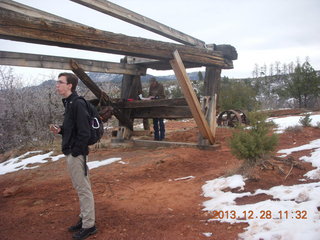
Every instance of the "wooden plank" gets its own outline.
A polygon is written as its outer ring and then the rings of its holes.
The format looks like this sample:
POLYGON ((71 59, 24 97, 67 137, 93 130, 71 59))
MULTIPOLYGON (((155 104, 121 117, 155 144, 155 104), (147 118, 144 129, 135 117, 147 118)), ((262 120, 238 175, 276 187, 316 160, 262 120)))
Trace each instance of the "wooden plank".
POLYGON ((122 108, 141 108, 160 107, 180 106, 186 106, 188 105, 185 99, 186 98, 178 98, 174 99, 162 99, 144 100, 140 100, 128 101, 118 100, 120 101, 113 100, 114 103, 117 107, 122 108))
MULTIPOLYGON (((205 117, 209 125, 211 130, 215 137, 216 127, 216 121, 217 95, 219 91, 220 82, 221 76, 221 69, 216 68, 212 67, 207 67, 206 69, 204 81, 204 95, 205 95, 203 99, 203 109, 202 109, 205 114, 205 117)), ((199 137, 199 144, 203 145, 207 145, 208 144, 207 140, 202 138, 204 137, 200 136, 199 137)))
POLYGON ((101 12, 138 26, 158 34, 181 43, 193 46, 199 46, 203 48, 205 47, 205 42, 202 41, 172 28, 160 23, 149 18, 141 15, 128 9, 124 8, 109 1, 103 0, 70 0, 101 12))
MULTIPOLYGON (((57 69, 72 70, 69 63, 70 62, 70 58, 45 55, 32 54, 12 52, 4 51, 0 51, 0 65, 20 66, 27 67, 46 68, 53 69, 57 69)), ((81 64, 84 71, 93 72, 99 72, 119 74, 142 75, 146 75, 146 68, 139 66, 131 64, 117 63, 93 60, 73 58, 72 59, 81 64)))
POLYGON ((205 117, 209 125, 210 129, 214 136, 215 136, 216 128, 216 94, 215 97, 211 96, 204 96, 203 103, 204 101, 204 108, 205 117))
POLYGON ((133 139, 133 144, 137 147, 155 147, 153 148, 164 147, 166 148, 171 147, 182 147, 199 148, 203 150, 217 150, 221 148, 221 145, 217 144, 212 145, 208 146, 201 146, 195 143, 181 142, 175 142, 161 141, 145 140, 135 139, 134 141, 133 139))
POLYGON ((169 61, 172 57, 172 52, 177 49, 182 59, 186 62, 195 63, 207 66, 217 66, 226 69, 234 67, 226 62, 221 53, 202 48, 164 42, 141 38, 131 37, 125 35, 112 33, 81 25, 49 20, 38 17, 30 16, 17 11, 7 9, 5 4, 0 1, 0 38, 12 40, 57 46, 95 51, 142 57, 169 61))
POLYGON ((172 107, 163 107, 143 108, 138 108, 131 112, 131 118, 156 118, 175 119, 180 119, 191 118, 193 117, 190 110, 188 106, 174 106, 172 107))
POLYGON ((227 44, 219 44, 221 45, 213 44, 207 44, 206 47, 214 51, 218 51, 222 52, 223 56, 227 59, 232 60, 236 60, 238 58, 238 54, 235 48, 235 47, 232 46, 227 44))
POLYGON ((196 122, 200 132, 201 133, 203 137, 207 138, 211 144, 214 144, 215 140, 214 135, 210 129, 209 125, 205 118, 204 114, 202 113, 200 104, 192 87, 191 82, 184 67, 182 60, 177 50, 173 52, 173 55, 174 59, 170 61, 171 64, 180 85, 182 89, 184 95, 190 108, 190 110, 196 122))
POLYGON ((214 96, 214 95, 219 93, 220 89, 221 75, 221 69, 213 67, 207 67, 206 70, 204 79, 205 91, 204 95, 209 96, 214 96))
MULTIPOLYGON (((162 61, 151 59, 142 58, 136 57, 126 56, 127 60, 127 63, 132 64, 134 64, 142 67, 149 68, 157 70, 172 70, 172 68, 169 62, 170 61, 162 61)), ((191 68, 202 67, 202 64, 192 63, 185 63, 185 67, 187 68, 191 68)), ((231 64, 230 67, 232 64, 231 62, 231 64)))

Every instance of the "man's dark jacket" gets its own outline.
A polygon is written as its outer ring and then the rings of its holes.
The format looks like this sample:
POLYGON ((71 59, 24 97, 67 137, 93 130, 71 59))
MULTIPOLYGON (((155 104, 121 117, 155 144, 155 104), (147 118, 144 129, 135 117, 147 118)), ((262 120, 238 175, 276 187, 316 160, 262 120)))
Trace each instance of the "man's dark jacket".
POLYGON ((62 142, 62 152, 66 155, 71 154, 75 157, 79 155, 87 156, 89 152, 88 145, 88 141, 90 137, 89 115, 86 103, 83 100, 79 99, 77 93, 73 92, 70 96, 62 100, 65 108, 63 125, 61 126, 62 142))

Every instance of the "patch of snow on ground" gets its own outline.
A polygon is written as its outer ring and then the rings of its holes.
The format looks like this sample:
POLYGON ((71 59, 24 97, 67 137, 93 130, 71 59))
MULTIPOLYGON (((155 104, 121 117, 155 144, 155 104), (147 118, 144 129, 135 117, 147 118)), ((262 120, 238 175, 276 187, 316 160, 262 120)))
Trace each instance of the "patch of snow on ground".
POLYGON ((315 169, 308 172, 303 176, 305 176, 311 179, 320 179, 320 138, 316 140, 312 141, 308 144, 303 145, 298 147, 288 149, 284 149, 277 152, 279 153, 283 153, 285 154, 280 157, 284 157, 294 152, 305 150, 309 150, 313 149, 314 150, 311 154, 310 156, 306 156, 300 157, 300 160, 307 162, 310 162, 315 169))
POLYGON ((41 153, 43 151, 31 151, 33 152, 28 152, 18 157, 10 159, 2 163, 0 163, 0 175, 2 175, 13 172, 21 170, 32 169, 39 167, 41 163, 46 163, 51 160, 52 161, 56 161, 65 156, 64 155, 52 156, 51 156, 53 152, 46 153, 44 154, 40 154, 29 157, 27 156, 29 155, 37 153, 41 153), (29 165, 34 165, 32 166, 27 166, 29 165))
POLYGON ((122 158, 110 158, 108 159, 107 159, 99 161, 95 161, 87 162, 88 168, 91 169, 97 168, 102 166, 110 164, 117 161, 121 161, 122 158))
MULTIPOLYGON (((298 126, 302 126, 299 120, 305 116, 289 116, 287 117, 280 117, 282 118, 276 117, 272 117, 267 119, 267 121, 272 121, 276 124, 278 125, 276 132, 277 133, 283 133, 286 128, 291 127, 298 126)), ((317 126, 318 122, 320 122, 320 115, 310 115, 311 123, 312 126, 317 126)))
POLYGON ((212 233, 211 232, 207 232, 202 234, 207 237, 211 237, 212 235, 212 233))
MULTIPOLYGON (((32 169, 40 167, 40 164, 46 163, 50 161, 56 161, 66 156, 62 154, 56 156, 52 156, 53 152, 49 152, 44 154, 39 154, 29 157, 28 156, 32 154, 39 153, 43 152, 41 151, 31 151, 33 152, 28 152, 18 157, 10 159, 2 163, 0 163, 0 175, 2 175, 13 172, 21 170, 32 169)), ((90 169, 97 168, 106 165, 110 164, 114 162, 119 161, 122 159, 120 158, 111 158, 106 160, 86 162, 89 168, 90 169)))
POLYGON ((204 196, 213 198, 204 202, 204 210, 212 213, 213 217, 210 221, 217 221, 233 223, 247 222, 249 225, 244 233, 239 234, 240 239, 251 240, 285 239, 296 240, 304 239, 313 240, 318 240, 320 235, 320 215, 317 207, 320 206, 320 183, 314 183, 289 186, 279 186, 264 190, 260 189, 253 193, 248 192, 240 193, 232 193, 228 190, 227 192, 222 191, 228 188, 233 189, 244 186, 244 181, 240 175, 237 175, 226 178, 219 178, 208 182, 202 187, 204 196), (254 204, 236 205, 235 199, 246 196, 250 197, 263 193, 269 195, 278 201, 266 200, 254 204), (217 211, 220 215, 214 215, 217 211))
MULTIPOLYGON (((240 191, 244 189, 245 181, 239 174, 225 178, 220 178, 209 181, 202 187, 203 195, 211 199, 203 203, 203 210, 212 213, 212 221, 235 223, 245 222, 249 224, 243 233, 239 234, 239 239, 250 240, 277 240, 299 240, 303 239, 310 240, 320 240, 320 214, 318 210, 320 206, 320 182, 295 185, 291 186, 278 186, 267 189, 258 189, 253 193, 240 191), (273 200, 267 200, 252 204, 240 205, 236 205, 235 199, 239 199, 245 196, 248 197, 257 195, 260 194, 266 194, 271 196, 273 200), (233 192, 229 191, 233 188, 233 192)), ((320 179, 320 139, 298 147, 278 151, 284 157, 296 151, 309 150, 313 150, 310 156, 301 157, 300 160, 312 163, 315 169, 305 174, 306 177, 313 179, 320 179)), ((278 125, 277 132, 281 133, 288 127, 300 125, 299 121, 302 116, 292 116, 294 117, 274 118, 268 118, 273 121, 278 125)), ((311 115, 312 125, 316 125, 320 120, 320 115, 311 115)))

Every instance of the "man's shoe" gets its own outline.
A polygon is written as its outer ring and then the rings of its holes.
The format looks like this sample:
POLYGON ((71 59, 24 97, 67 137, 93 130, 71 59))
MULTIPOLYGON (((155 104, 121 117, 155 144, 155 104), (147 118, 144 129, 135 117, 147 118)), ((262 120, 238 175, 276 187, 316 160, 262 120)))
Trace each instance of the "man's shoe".
POLYGON ((79 231, 82 227, 82 219, 80 218, 78 222, 74 225, 69 227, 68 230, 70 232, 74 232, 79 231))
POLYGON ((95 234, 97 231, 96 227, 94 226, 90 228, 81 228, 79 232, 74 234, 73 237, 73 238, 78 240, 82 240, 90 236, 91 235, 95 234))

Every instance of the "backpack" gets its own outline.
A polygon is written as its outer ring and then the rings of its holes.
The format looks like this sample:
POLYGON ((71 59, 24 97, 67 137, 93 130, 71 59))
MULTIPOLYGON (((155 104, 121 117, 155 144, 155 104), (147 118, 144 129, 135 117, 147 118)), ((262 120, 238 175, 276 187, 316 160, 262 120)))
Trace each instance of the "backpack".
POLYGON ((89 115, 90 133, 90 138, 88 141, 88 145, 92 145, 96 143, 100 140, 103 135, 104 131, 103 123, 99 114, 95 106, 94 106, 83 97, 82 96, 78 96, 74 101, 78 99, 82 99, 86 103, 89 115))

